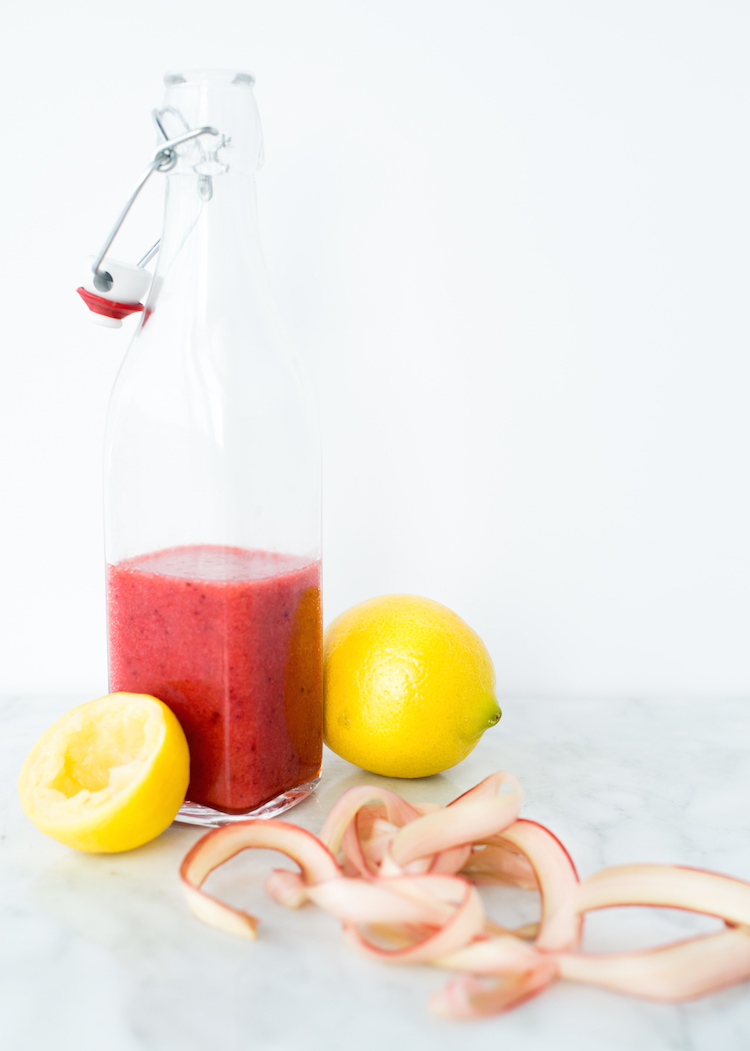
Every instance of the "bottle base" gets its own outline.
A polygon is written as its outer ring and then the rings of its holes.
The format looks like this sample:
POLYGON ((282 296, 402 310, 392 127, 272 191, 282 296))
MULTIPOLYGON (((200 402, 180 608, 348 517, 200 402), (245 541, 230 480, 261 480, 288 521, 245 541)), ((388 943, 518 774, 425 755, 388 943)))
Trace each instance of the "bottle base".
POLYGON ((218 827, 232 823, 252 819, 265 819, 274 818, 299 803, 310 795, 320 781, 320 775, 282 793, 253 810, 237 814, 226 813, 201 804, 185 801, 178 812, 174 820, 181 823, 212 827, 218 827))

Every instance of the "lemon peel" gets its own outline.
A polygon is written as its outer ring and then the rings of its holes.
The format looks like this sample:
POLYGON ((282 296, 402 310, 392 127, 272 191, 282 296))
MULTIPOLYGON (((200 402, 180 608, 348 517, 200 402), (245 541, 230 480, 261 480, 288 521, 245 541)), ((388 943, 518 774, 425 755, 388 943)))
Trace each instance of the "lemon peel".
POLYGON ((42 832, 67 845, 86 852, 119 852, 137 847, 156 837, 171 823, 183 801, 189 778, 189 754, 186 739, 178 720, 163 702, 148 695, 116 693, 86 703, 66 713, 41 736, 26 758, 19 779, 19 797, 25 813, 42 832))

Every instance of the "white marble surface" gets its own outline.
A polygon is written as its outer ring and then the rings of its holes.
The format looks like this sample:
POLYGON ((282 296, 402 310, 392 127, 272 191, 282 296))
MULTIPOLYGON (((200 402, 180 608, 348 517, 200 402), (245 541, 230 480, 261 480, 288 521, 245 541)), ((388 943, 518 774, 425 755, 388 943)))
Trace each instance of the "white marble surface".
MULTIPOLYGON (((642 1002, 590 988, 562 983, 508 1015, 473 1023, 446 1022, 429 1016, 424 1003, 446 975, 428 967, 390 968, 359 957, 342 944, 335 921, 310 907, 293 914, 274 904, 261 890, 262 874, 279 855, 246 853, 210 879, 215 890, 259 913, 263 921, 258 942, 250 943, 206 928, 189 916, 177 879, 178 862, 201 831, 175 825, 154 843, 121 856, 80 855, 44 837, 23 817, 14 783, 24 755, 40 732, 63 711, 86 698, 5 699, 0 710, 1 838, 0 1043, 5 1051, 142 1051, 246 1051, 311 1051, 355 1047, 359 1051, 453 1049, 470 1040, 473 1049, 611 1051, 745 1051, 750 1045, 750 986, 741 986, 684 1006, 642 1002)), ((563 839, 584 877, 604 865, 634 861, 659 861, 705 866, 750 880, 750 702, 631 702, 510 701, 499 726, 488 733, 470 758, 446 774, 416 782, 387 782, 408 798, 446 802, 496 768, 517 773, 525 789, 524 815, 544 822, 563 839)), ((654 943, 712 925, 674 912, 632 909, 595 914, 588 920, 587 948, 605 950, 654 943)), ((329 807, 346 786, 374 779, 327 753, 319 792, 286 816, 315 831, 329 807)), ((533 895, 492 890, 489 910, 497 919, 533 916, 533 895)))

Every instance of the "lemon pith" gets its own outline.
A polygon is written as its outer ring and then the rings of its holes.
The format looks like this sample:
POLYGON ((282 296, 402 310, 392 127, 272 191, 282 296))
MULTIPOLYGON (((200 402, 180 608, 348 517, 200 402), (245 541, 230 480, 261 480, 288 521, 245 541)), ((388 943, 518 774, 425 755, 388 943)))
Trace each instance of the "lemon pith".
POLYGON ((184 733, 172 711, 158 699, 144 695, 119 693, 88 702, 67 713, 42 735, 26 758, 19 780, 19 795, 24 811, 40 830, 68 846, 91 852, 115 852, 131 849, 153 839, 170 824, 183 800, 189 779, 189 755, 184 733))
POLYGON ((435 601, 411 595, 386 595, 360 603, 336 618, 328 627, 324 637, 325 743, 343 758, 370 771, 384 775, 409 778, 427 776, 455 765, 469 754, 485 731, 501 717, 495 694, 495 675, 492 661, 481 639, 458 615, 435 601))

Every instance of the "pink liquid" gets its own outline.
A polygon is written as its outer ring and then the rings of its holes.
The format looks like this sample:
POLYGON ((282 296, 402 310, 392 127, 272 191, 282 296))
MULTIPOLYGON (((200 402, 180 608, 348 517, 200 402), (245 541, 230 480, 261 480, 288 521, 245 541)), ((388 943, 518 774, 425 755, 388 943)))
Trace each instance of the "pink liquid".
POLYGON ((246 812, 319 775, 322 751, 322 632, 319 565, 286 555, 217 546, 190 546, 160 551, 108 566, 108 598, 110 690, 152 694, 167 703, 182 724, 190 747, 191 773, 187 799, 233 814, 246 812))

